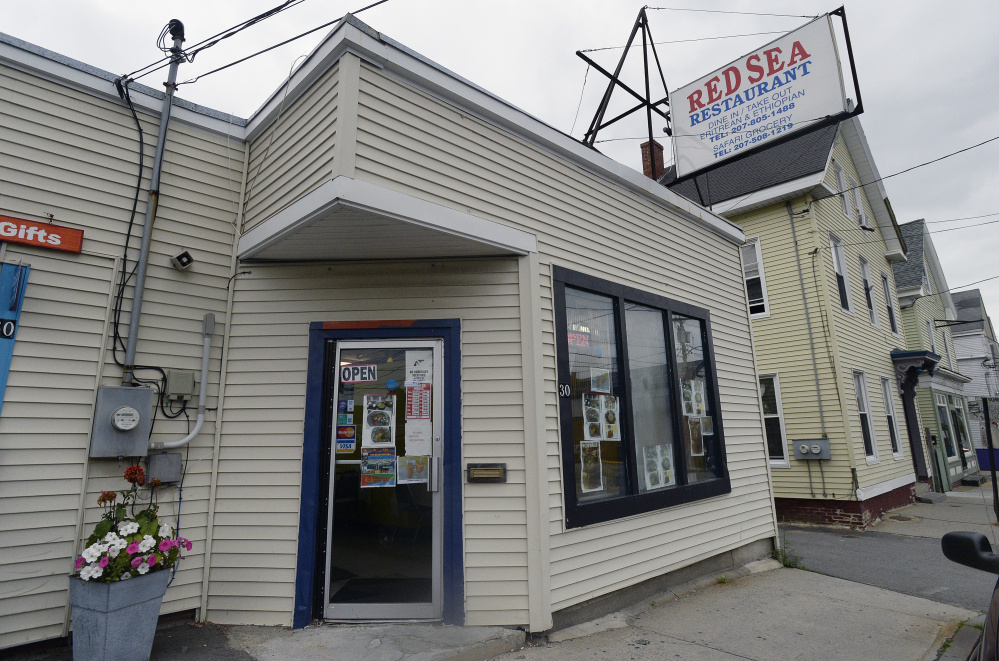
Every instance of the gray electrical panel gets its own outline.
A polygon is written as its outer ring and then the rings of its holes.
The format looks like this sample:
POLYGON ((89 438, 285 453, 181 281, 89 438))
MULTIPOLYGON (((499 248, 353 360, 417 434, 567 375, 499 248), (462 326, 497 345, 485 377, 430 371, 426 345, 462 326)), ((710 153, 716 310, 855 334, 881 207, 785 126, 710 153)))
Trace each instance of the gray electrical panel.
POLYGON ((153 388, 121 386, 102 386, 98 390, 90 447, 90 456, 98 458, 110 458, 140 456, 146 456, 148 452, 148 445, 156 396, 156 392, 153 388))
POLYGON ((182 456, 180 452, 158 452, 149 455, 147 458, 147 482, 155 478, 159 479, 164 484, 174 484, 180 482, 182 475, 182 456))
POLYGON ((166 386, 164 394, 170 400, 178 400, 187 401, 193 398, 195 390, 195 375, 194 371, 188 370, 166 370, 166 386))
POLYGON ((831 459, 830 446, 828 438, 822 438, 818 439, 791 440, 795 458, 801 460, 810 460, 831 459))

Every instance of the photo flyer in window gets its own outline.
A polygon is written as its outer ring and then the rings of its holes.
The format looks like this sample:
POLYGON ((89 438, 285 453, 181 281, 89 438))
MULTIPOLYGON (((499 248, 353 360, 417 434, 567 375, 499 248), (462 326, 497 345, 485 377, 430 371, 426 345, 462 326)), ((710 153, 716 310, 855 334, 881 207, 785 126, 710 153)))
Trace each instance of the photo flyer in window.
POLYGON ((644 470, 647 490, 653 490, 675 485, 675 472, 673 466, 673 460, 672 445, 663 445, 647 446, 643 447, 644 470))
POLYGON ((705 452, 701 424, 699 418, 687 418, 689 433, 689 437, 692 456, 704 456, 705 452))
POLYGON ((697 379, 692 382, 693 388, 693 397, 694 411, 693 415, 696 417, 704 416, 706 412, 706 407, 705 384, 703 380, 697 379))
POLYGON ((684 416, 691 417, 695 415, 694 398, 694 382, 690 379, 681 379, 681 393, 683 413, 684 416))
POLYGON ((361 473, 360 488, 393 487, 396 483, 396 453, 394 448, 362 448, 360 469, 361 473))
POLYGON ((581 471, 581 491, 585 493, 589 492, 602 491, 604 488, 603 482, 601 453, 599 441, 582 441, 580 445, 581 471))
POLYGON ((590 387, 592 391, 603 393, 611 393, 611 384, 610 371, 605 369, 591 368, 590 387))
POLYGON ((398 475, 397 480, 398 484, 404 484, 427 483, 429 472, 429 456, 408 456, 399 457, 397 461, 398 471, 398 475))
POLYGON ((602 418, 602 410, 601 395, 595 393, 585 392, 583 398, 584 440, 590 441, 595 440, 599 441, 603 439, 602 418))
POLYGON ((612 395, 601 395, 602 425, 603 439, 610 441, 621 441, 620 425, 619 398, 612 395))
POLYGON ((710 416, 704 416, 700 418, 701 432, 702 436, 709 436, 714 434, 713 422, 713 418, 710 416))
POLYGON ((364 395, 364 407, 362 433, 362 448, 395 448, 394 434, 395 430, 395 395, 386 394, 384 395, 364 395))

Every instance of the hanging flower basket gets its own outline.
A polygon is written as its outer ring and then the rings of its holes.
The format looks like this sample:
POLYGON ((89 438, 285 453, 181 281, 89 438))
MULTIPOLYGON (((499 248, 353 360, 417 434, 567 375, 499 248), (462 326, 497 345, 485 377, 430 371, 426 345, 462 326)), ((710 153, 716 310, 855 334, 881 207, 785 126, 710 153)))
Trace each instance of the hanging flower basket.
POLYGON ((136 513, 135 506, 139 488, 146 485, 143 468, 137 465, 126 468, 125 479, 133 485, 130 489, 119 492, 104 491, 97 501, 106 509, 75 565, 79 573, 70 579, 70 601, 72 608, 74 661, 144 661, 149 659, 162 600, 168 586, 174 565, 179 561, 181 548, 191 550, 191 542, 176 535, 170 526, 159 521, 155 497, 158 480, 153 480, 149 487, 149 506, 136 513))

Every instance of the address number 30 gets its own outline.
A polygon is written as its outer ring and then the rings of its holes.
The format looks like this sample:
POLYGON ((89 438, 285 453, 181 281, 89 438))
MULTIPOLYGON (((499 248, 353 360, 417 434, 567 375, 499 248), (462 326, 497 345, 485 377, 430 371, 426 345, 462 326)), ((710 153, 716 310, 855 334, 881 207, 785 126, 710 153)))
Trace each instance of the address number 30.
POLYGON ((570 385, 566 384, 558 384, 558 393, 559 397, 570 397, 571 393, 570 385))

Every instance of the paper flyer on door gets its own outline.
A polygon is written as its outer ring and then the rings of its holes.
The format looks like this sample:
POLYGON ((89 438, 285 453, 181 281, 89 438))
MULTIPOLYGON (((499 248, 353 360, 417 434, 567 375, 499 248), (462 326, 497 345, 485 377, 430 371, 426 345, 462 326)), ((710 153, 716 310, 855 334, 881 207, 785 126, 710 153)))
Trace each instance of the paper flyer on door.
POLYGON ((432 383, 433 359, 433 351, 428 349, 424 350, 406 350, 406 380, 405 384, 407 387, 421 383, 432 383))
POLYGON ((397 461, 398 470, 397 479, 397 484, 427 483, 429 474, 429 456, 408 456, 399 457, 397 461))
POLYGON ((361 473, 360 488, 387 487, 393 487, 396 483, 396 453, 394 448, 362 448, 360 469, 361 473))
POLYGON ((412 420, 406 422, 405 431, 405 451, 407 455, 428 455, 432 454, 432 424, 430 420, 412 420))
POLYGON ((364 407, 362 433, 362 448, 395 448, 395 395, 384 394, 386 395, 363 395, 364 407))

